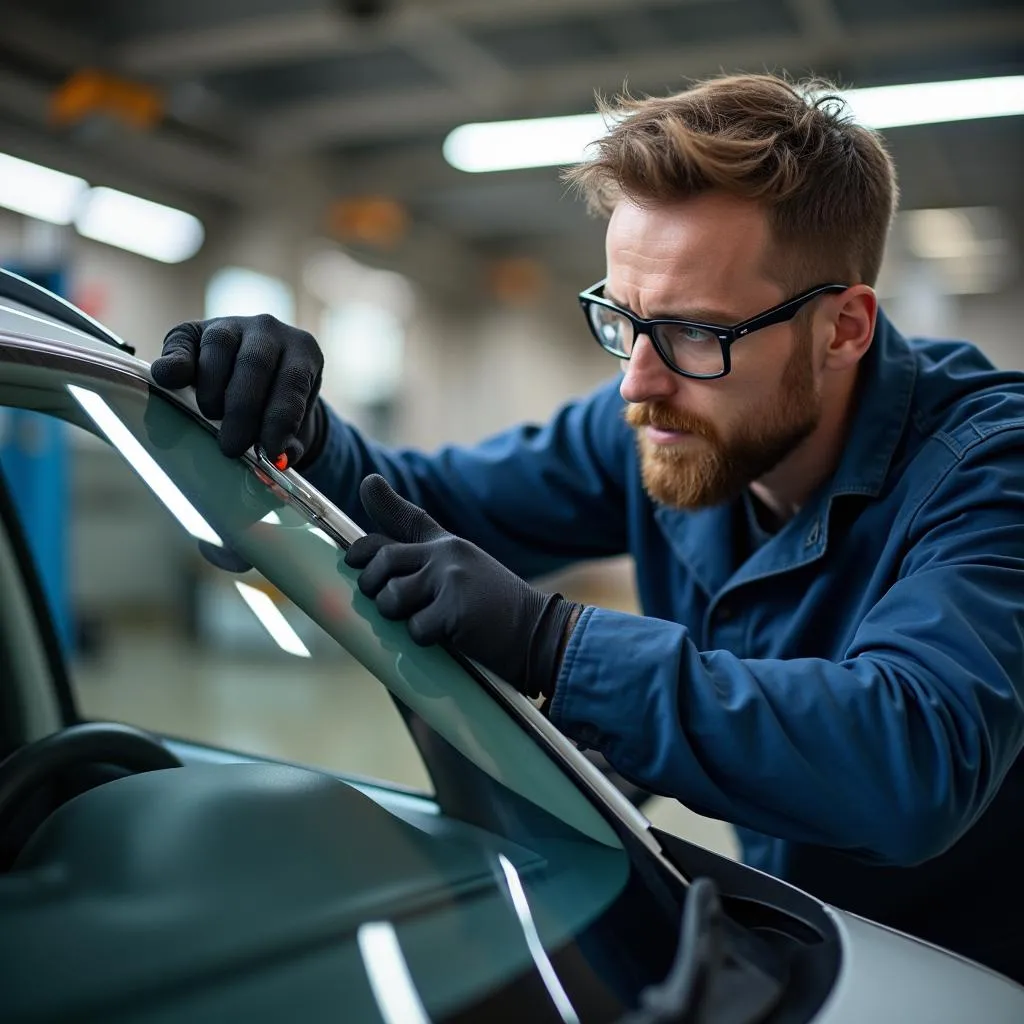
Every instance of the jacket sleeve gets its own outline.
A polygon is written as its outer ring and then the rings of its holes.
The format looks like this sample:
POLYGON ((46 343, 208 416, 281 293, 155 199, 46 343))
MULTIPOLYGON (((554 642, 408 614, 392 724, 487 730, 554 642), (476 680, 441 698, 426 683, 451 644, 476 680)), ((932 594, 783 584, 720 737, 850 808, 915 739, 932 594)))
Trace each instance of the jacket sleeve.
POLYGON ((328 409, 329 427, 324 450, 304 472, 312 484, 364 529, 373 530, 358 500, 358 485, 365 476, 374 472, 382 474, 396 491, 425 510, 446 529, 479 545, 516 573, 527 578, 548 573, 580 559, 625 553, 627 542, 627 516, 624 483, 625 463, 634 441, 623 419, 617 380, 609 381, 587 398, 565 404, 545 426, 523 424, 470 447, 449 446, 429 455, 410 449, 390 450, 367 439, 328 409))
POLYGON ((863 618, 843 659, 748 660, 721 650, 699 651, 686 627, 673 623, 587 608, 570 639, 550 709, 551 720, 575 740, 600 750, 623 775, 654 791, 674 796, 698 811, 781 839, 845 849, 866 859, 902 865, 924 862, 952 845, 982 813, 1023 746, 1024 724, 1024 467, 1018 430, 978 445, 941 476, 910 519, 907 548, 898 579, 863 618))

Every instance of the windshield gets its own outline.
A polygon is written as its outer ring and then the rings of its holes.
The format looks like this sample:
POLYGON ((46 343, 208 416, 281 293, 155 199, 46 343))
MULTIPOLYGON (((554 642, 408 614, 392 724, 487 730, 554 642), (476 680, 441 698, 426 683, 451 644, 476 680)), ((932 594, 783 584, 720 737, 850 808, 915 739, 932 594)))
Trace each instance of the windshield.
MULTIPOLYGON (((524 723, 511 715, 483 682, 440 648, 420 648, 410 639, 404 624, 383 620, 356 586, 357 573, 344 564, 345 536, 308 514, 252 459, 230 460, 222 456, 211 428, 137 377, 64 357, 48 359, 0 350, 0 404, 39 410, 88 429, 114 448, 191 538, 210 564, 235 572, 242 587, 248 565, 254 567, 370 673, 398 708, 422 757, 429 783, 418 787, 430 798, 403 803, 389 798, 386 785, 363 788, 387 810, 431 837, 437 868, 432 884, 445 890, 433 913, 397 914, 383 891, 369 904, 358 947, 371 979, 374 941, 400 950, 412 985, 431 1019, 456 1019, 461 1012, 497 1004, 515 994, 546 1009, 521 1019, 612 1019, 633 1003, 640 988, 663 977, 674 949, 680 896, 651 856, 592 801, 524 723), (488 894, 467 881, 483 862, 488 865, 488 894)), ((368 864, 364 885, 373 886, 368 864)))

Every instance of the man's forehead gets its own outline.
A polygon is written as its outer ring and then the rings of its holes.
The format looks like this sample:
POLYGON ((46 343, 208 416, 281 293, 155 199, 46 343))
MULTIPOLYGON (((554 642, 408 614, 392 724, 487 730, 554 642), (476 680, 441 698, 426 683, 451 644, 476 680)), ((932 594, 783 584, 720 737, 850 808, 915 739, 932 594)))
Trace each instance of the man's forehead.
POLYGON ((633 311, 649 317, 673 316, 729 322, 721 315, 736 317, 763 298, 768 305, 776 299, 777 285, 765 272, 766 222, 760 210, 748 202, 706 201, 700 198, 669 206, 643 207, 622 202, 612 214, 606 238, 607 276, 606 296, 625 306, 643 305, 633 311))
POLYGON ((726 240, 746 241, 749 246, 768 240, 770 232, 767 214, 763 206, 753 201, 719 193, 711 192, 671 203, 641 203, 622 198, 611 213, 609 229, 632 233, 641 233, 654 239, 684 236, 692 238, 708 235, 726 240))

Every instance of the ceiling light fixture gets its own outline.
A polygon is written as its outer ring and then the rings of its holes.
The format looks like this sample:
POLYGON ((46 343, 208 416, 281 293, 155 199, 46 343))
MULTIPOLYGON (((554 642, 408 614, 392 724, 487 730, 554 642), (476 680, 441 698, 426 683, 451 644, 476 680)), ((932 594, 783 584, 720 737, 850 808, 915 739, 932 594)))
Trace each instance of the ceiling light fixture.
POLYGON ((1024 75, 995 78, 932 82, 857 89, 842 93, 856 121, 868 127, 876 129, 1019 115, 1024 114, 1024 75))
POLYGON ((0 205, 25 215, 59 225, 66 225, 72 221, 77 207, 88 188, 87 182, 81 178, 4 154, 0 154, 0 205))
POLYGON ((75 227, 83 236, 167 263, 177 263, 192 257, 202 245, 205 233, 201 222, 191 214, 107 187, 94 187, 89 192, 75 216, 75 227))
MULTIPOLYGON (((455 128, 443 142, 444 157, 454 168, 473 173, 572 164, 585 159, 587 147, 606 133, 607 126, 602 115, 594 113, 550 118, 467 124, 455 128)), ((846 90, 841 92, 856 122, 875 129, 1024 114, 1024 75, 993 78, 909 84, 846 90)))

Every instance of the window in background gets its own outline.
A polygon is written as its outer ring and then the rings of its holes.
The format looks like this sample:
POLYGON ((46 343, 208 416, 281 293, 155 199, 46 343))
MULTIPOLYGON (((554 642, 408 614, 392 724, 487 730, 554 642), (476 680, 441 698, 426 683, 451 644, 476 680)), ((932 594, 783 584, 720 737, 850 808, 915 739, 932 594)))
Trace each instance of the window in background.
POLYGON ((232 266, 219 269, 211 278, 206 289, 205 314, 206 319, 218 317, 254 315, 267 313, 286 323, 295 323, 295 299, 293 291, 284 281, 246 268, 232 266))
MULTIPOLYGON (((993 207, 907 209, 896 215, 876 288, 889 316, 904 334, 952 337, 966 332, 960 321, 961 296, 995 296, 1011 288, 1020 264, 1020 255, 1013 241, 1005 211, 993 207)), ((982 339, 974 336, 974 341, 985 347, 982 339)))
POLYGON ((407 324, 412 316, 414 300, 411 284, 398 273, 373 269, 332 248, 315 253, 306 263, 303 283, 324 306, 319 337, 325 356, 324 394, 328 401, 335 403, 359 426, 379 440, 390 440, 402 384, 407 324))

